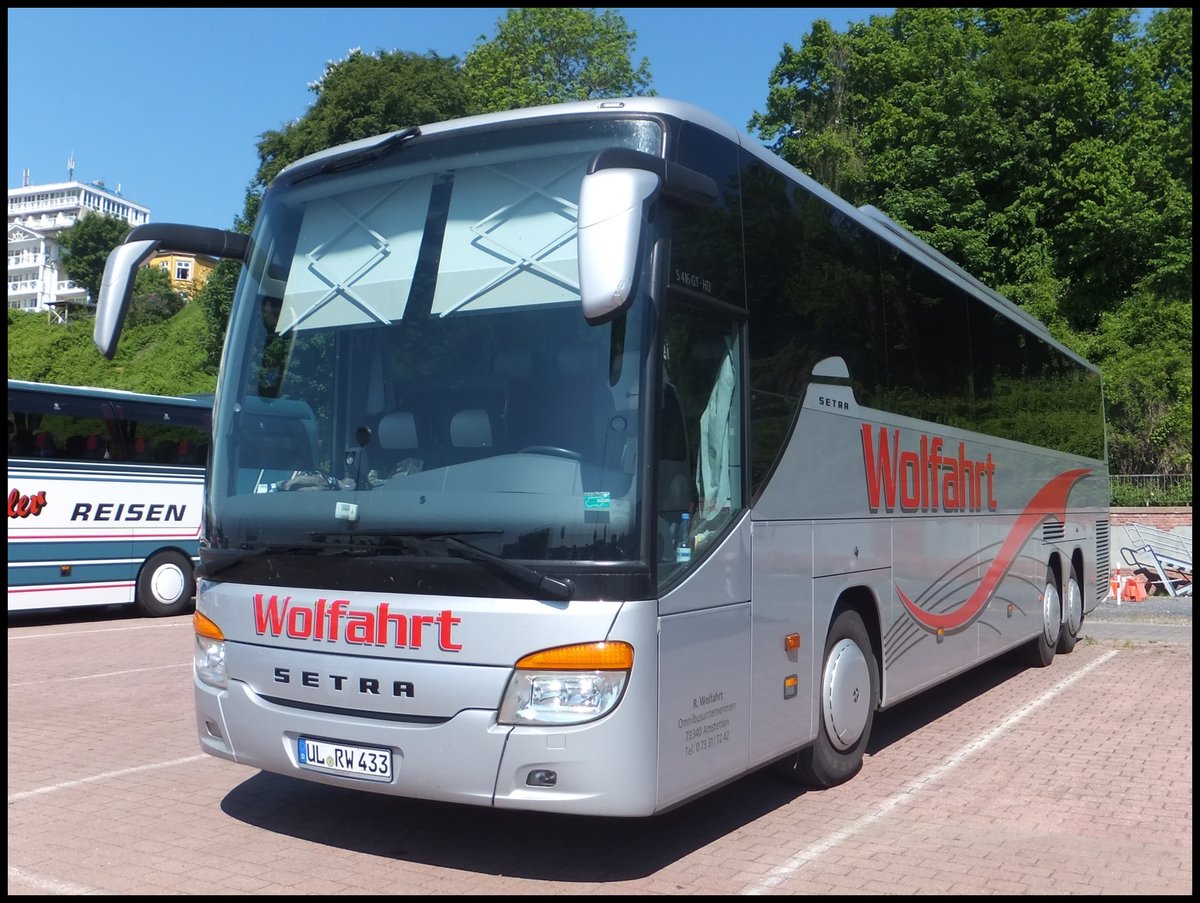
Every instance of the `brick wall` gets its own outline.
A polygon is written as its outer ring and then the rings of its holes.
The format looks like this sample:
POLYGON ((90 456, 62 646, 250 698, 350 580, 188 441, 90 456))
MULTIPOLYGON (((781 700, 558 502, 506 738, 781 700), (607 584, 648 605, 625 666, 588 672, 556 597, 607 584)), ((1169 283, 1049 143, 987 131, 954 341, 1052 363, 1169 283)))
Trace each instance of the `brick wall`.
MULTIPOLYGON (((1130 563, 1122 553, 1122 548, 1139 549, 1145 540, 1137 535, 1131 535, 1126 528, 1130 526, 1146 527, 1170 533, 1173 537, 1165 538, 1161 551, 1186 555, 1189 561, 1191 556, 1192 509, 1188 507, 1115 507, 1110 509, 1110 568, 1130 572, 1130 563)), ((1131 552, 1131 556, 1138 561, 1152 561, 1148 556, 1131 552)))
POLYGON ((1176 528, 1187 528, 1186 532, 1190 534, 1192 523, 1192 509, 1188 507, 1115 507, 1110 509, 1110 524, 1114 526, 1132 524, 1149 527, 1169 532, 1182 532, 1176 528))

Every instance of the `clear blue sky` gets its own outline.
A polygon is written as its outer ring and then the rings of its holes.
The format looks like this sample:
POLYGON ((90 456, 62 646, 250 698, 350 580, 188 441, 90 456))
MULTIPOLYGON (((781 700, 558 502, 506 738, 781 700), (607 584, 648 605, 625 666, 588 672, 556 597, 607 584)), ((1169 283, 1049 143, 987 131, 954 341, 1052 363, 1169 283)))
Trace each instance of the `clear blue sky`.
MULTIPOLYGON (((67 158, 75 157, 74 179, 86 182, 101 180, 130 200, 150 208, 151 220, 228 228, 242 208, 245 191, 257 168, 257 136, 303 115, 316 96, 307 87, 322 74, 326 61, 343 59, 351 48, 465 56, 480 37, 492 38, 507 8, 413 9, 162 9, 8 8, 8 187, 19 187, 26 168, 34 185, 68 180, 67 158)), ((653 87, 659 95, 694 102, 743 129, 751 115, 765 106, 769 77, 785 42, 798 48, 816 18, 826 18, 837 30, 893 9, 631 8, 618 10, 638 37, 633 62, 648 58, 653 87)))

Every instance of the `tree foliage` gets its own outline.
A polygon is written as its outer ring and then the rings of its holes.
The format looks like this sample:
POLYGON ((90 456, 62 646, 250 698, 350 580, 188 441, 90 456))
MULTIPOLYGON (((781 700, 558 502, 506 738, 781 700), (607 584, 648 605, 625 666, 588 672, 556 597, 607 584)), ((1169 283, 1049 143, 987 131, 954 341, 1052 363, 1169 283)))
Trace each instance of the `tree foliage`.
MULTIPOLYGON (((351 141, 391 132, 411 126, 459 117, 469 113, 466 89, 457 58, 400 51, 381 51, 371 54, 352 48, 343 60, 327 62, 320 77, 307 86, 317 96, 303 116, 279 128, 263 131, 257 144, 259 164, 248 184, 242 210, 233 223, 236 230, 249 234, 257 216, 265 188, 286 166, 310 154, 351 141)), ((215 369, 219 363, 239 269, 236 263, 222 260, 196 299, 205 316, 203 343, 205 364, 215 369)))
MULTIPOLYGON (((872 203, 1048 324, 1062 342, 1102 366, 1110 422, 1109 453, 1113 472, 1191 471, 1192 44, 1190 8, 1158 9, 1139 28, 1134 8, 900 8, 839 32, 820 19, 798 44, 785 43, 770 77, 764 108, 747 123, 776 152, 855 204, 872 203)), ((468 114, 572 100, 652 93, 648 60, 632 60, 636 36, 613 9, 511 9, 461 58, 408 52, 351 50, 343 60, 329 62, 310 87, 315 99, 302 117, 260 135, 257 166, 233 228, 249 232, 265 186, 288 164, 308 154, 351 140, 468 114)), ((42 316, 9 312, 9 374, 15 377, 187 393, 213 390, 239 266, 223 261, 193 303, 178 309, 153 276, 141 277, 116 361, 95 355, 89 319, 49 325, 42 316)), ((129 231, 125 222, 92 215, 61 235, 64 272, 96 298, 107 254, 129 231)))
POLYGON ((1048 324, 1064 344, 1089 354, 1103 368, 1110 407, 1110 453, 1113 470, 1133 473, 1185 468, 1191 465, 1191 9, 1159 9, 1139 32, 1133 8, 901 8, 840 33, 818 20, 798 48, 786 43, 771 76, 765 108, 748 123, 777 153, 857 204, 871 203, 1048 324))
POLYGON ((89 300, 94 303, 98 295, 108 254, 113 248, 122 243, 132 228, 127 221, 94 212, 83 216, 73 225, 61 231, 56 240, 62 250, 62 266, 68 277, 88 292, 89 300))
POLYGON ((44 315, 23 311, 8 311, 8 373, 10 378, 73 385, 90 385, 171 395, 213 392, 217 373, 206 365, 201 338, 203 334, 203 315, 198 305, 191 303, 168 319, 139 326, 127 324, 112 362, 98 354, 92 339, 93 319, 71 320, 64 324, 48 322, 44 315))
POLYGON ((200 341, 203 350, 205 366, 215 374, 218 370, 223 348, 225 334, 231 311, 233 294, 240 274, 241 262, 232 260, 220 260, 196 298, 196 305, 203 313, 203 326, 200 341))
MULTIPOLYGON (((303 116, 277 129, 264 131, 257 145, 259 165, 247 188, 243 209, 234 227, 248 233, 256 218, 264 189, 287 165, 309 154, 348 142, 423 124, 433 123, 476 113, 558 101, 649 93, 649 65, 645 59, 635 68, 629 59, 636 37, 617 12, 579 9, 516 9, 499 21, 495 39, 480 37, 466 59, 396 50, 368 53, 353 48, 343 60, 327 62, 321 76, 308 86, 316 98, 303 116)), ((198 297, 207 318, 205 345, 208 362, 219 362, 237 271, 226 264, 198 297)))
MULTIPOLYGON (((259 165, 250 189, 257 195, 287 165, 307 155, 340 144, 409 127, 462 116, 468 113, 467 93, 456 57, 442 57, 436 54, 421 55, 403 51, 381 51, 372 55, 353 48, 344 60, 327 62, 321 77, 308 86, 317 97, 303 116, 277 130, 265 131, 258 142, 259 165)), ((247 209, 243 217, 249 222, 254 218, 247 209)))
POLYGON ((645 57, 634 67, 631 57, 637 34, 628 28, 623 17, 617 11, 576 8, 514 8, 498 23, 495 38, 480 37, 466 57, 464 66, 472 107, 479 112, 491 112, 570 101, 652 94, 649 62, 645 57))
POLYGON ((126 328, 165 322, 182 310, 187 301, 186 297, 172 287, 170 276, 165 268, 151 265, 142 267, 137 272, 125 323, 126 328))

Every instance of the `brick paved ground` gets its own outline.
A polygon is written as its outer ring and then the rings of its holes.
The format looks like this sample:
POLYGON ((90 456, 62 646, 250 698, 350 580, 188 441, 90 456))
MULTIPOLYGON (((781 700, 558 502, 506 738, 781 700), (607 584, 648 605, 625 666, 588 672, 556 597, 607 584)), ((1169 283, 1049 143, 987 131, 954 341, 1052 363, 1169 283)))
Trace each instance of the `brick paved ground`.
POLYGON ((743 894, 1192 894, 1192 626, 1094 619, 1074 652, 1042 670, 991 664, 881 716, 863 772, 846 786, 806 794, 759 773, 667 815, 635 822, 540 816, 428 804, 348 792, 261 773, 200 755, 191 713, 190 618, 18 621, 9 616, 8 894, 58 894, 743 894))

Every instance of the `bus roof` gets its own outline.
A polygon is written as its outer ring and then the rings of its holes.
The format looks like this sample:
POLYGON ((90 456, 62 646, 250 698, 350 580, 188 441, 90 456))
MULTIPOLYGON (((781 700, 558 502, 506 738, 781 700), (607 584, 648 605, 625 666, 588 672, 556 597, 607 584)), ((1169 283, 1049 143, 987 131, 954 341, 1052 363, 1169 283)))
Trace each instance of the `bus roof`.
POLYGON ((101 398, 120 401, 145 401, 202 408, 211 408, 213 404, 213 394, 201 395, 169 396, 103 387, 77 386, 29 381, 9 378, 8 381, 9 389, 19 389, 46 394, 54 394, 78 397, 101 398))

